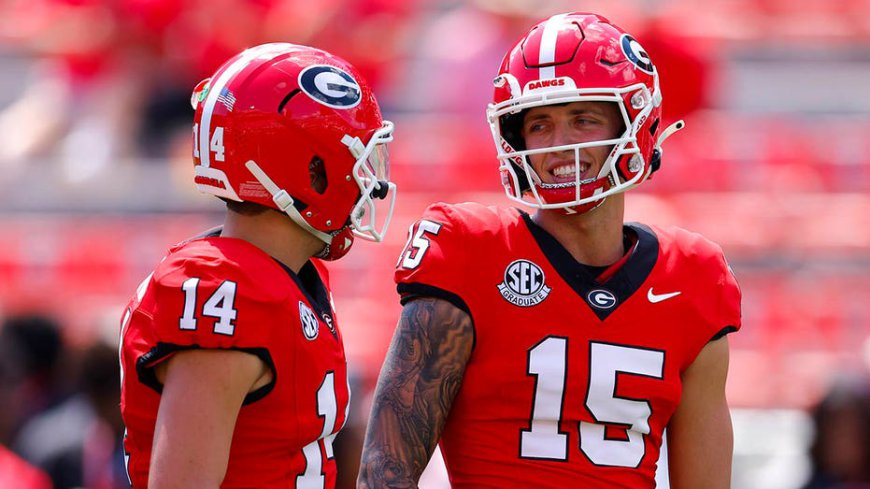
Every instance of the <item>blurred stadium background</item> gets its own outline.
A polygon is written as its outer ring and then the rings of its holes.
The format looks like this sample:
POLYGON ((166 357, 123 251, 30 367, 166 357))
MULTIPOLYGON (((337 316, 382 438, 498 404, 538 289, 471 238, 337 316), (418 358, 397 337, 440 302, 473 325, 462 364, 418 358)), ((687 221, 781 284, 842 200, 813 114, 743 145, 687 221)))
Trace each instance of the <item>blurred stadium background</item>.
MULTIPOLYGON (((191 183, 189 94, 193 86, 238 49, 267 41, 289 41, 328 49, 357 65, 375 86, 385 116, 397 124, 391 150, 393 178, 399 186, 397 212, 384 247, 358 242, 353 253, 330 267, 351 367, 358 378, 354 409, 357 423, 365 423, 367 391, 373 384, 399 312, 391 274, 407 228, 429 202, 473 200, 505 204, 496 169, 495 152, 484 117, 492 77, 506 49, 535 21, 562 10, 596 11, 637 36, 659 67, 667 119, 685 118, 688 129, 668 141, 662 172, 627 198, 630 219, 693 229, 722 244, 744 292, 744 330, 731 336, 732 356, 728 392, 735 420, 735 489, 789 489, 801 487, 809 475, 809 448, 814 431, 808 412, 839 379, 865 375, 870 351, 870 0, 624 0, 603 2, 543 0, 316 0, 1 0, 0 5, 0 319, 34 311, 56 318, 69 351, 82 352, 95 341, 116 344, 119 316, 127 299, 171 244, 221 222, 223 207, 217 199, 197 194, 191 183)), ((432 476, 428 487, 440 487, 439 477, 432 476)))

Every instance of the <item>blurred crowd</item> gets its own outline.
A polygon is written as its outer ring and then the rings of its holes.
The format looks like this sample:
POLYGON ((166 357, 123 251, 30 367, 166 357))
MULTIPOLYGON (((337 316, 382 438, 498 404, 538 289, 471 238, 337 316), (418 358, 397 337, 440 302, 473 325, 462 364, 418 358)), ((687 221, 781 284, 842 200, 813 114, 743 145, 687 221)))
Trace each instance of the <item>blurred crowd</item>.
MULTIPOLYGON (((524 25, 558 11, 591 9, 615 19, 640 38, 660 68, 662 88, 669 100, 665 117, 671 121, 694 114, 695 141, 675 148, 674 174, 685 174, 698 159, 711 168, 706 183, 680 177, 661 189, 725 190, 735 186, 771 184, 791 190, 863 189, 870 185, 865 134, 869 126, 865 118, 826 120, 829 131, 818 131, 811 122, 776 115, 789 110, 826 114, 868 110, 867 102, 837 103, 839 91, 828 85, 844 84, 843 91, 858 86, 835 73, 817 83, 818 93, 788 98, 788 92, 808 87, 816 70, 782 73, 783 81, 743 76, 724 61, 741 57, 741 64, 774 67, 807 61, 813 64, 860 60, 870 36, 870 7, 865 0, 802 0, 798 3, 779 0, 710 0, 702 10, 688 0, 623 0, 611 2, 456 0, 326 0, 313 3, 293 0, 8 0, 0 4, 0 54, 26 59, 27 80, 0 81, 0 98, 13 97, 0 111, 0 164, 7 178, 16 167, 43 160, 59 162, 68 181, 82 181, 112 170, 125 161, 172 162, 186 170, 189 158, 190 94, 193 86, 239 49, 267 41, 287 41, 321 47, 353 61, 374 86, 387 116, 405 122, 400 131, 429 133, 428 140, 397 138, 396 153, 418 166, 438 163, 451 168, 477 159, 486 162, 493 153, 482 113, 491 93, 491 77, 501 56, 524 25), (733 112, 725 117, 703 110, 772 111, 760 121, 748 121, 733 112), (832 136, 841 141, 832 152, 818 148, 832 136), (741 147, 732 142, 737 137, 748 139, 741 147)), ((490 189, 491 180, 471 179, 470 186, 490 189)))
POLYGON ((810 479, 803 489, 865 489, 870 488, 870 380, 865 376, 845 376, 836 380, 826 395, 811 411, 814 430, 812 442, 810 448, 811 472, 810 479))
POLYGON ((38 313, 7 316, 0 326, 0 487, 28 489, 72 488, 109 489, 127 487, 121 444, 124 429, 119 410, 120 382, 117 352, 115 347, 99 340, 77 347, 69 346, 61 323, 50 317, 38 313))
POLYGON ((32 0, 7 2, 2 17, 2 42, 38 60, 24 91, 0 116, 0 161, 10 164, 49 154, 74 167, 69 171, 81 175, 106 170, 107 165, 121 158, 142 157, 163 160, 169 155, 188 152, 189 122, 192 114, 189 101, 192 87, 240 49, 269 40, 289 40, 333 50, 353 60, 377 86, 382 80, 382 66, 389 66, 397 57, 398 38, 405 35, 407 17, 415 9, 415 2, 327 0, 313 3, 296 0, 184 0, 32 0))
MULTIPOLYGON (((870 71, 870 0, 708 0, 702 10, 690 0, 626 0, 607 2, 552 0, 4 0, 0 2, 0 180, 0 186, 37 166, 56 166, 68 182, 84 181, 131 165, 177 166, 179 188, 190 189, 190 89, 238 49, 268 41, 285 41, 321 47, 352 61, 374 86, 386 117, 397 121, 396 141, 390 145, 400 194, 391 252, 401 245, 402 220, 433 198, 449 199, 466 191, 499 192, 492 141, 482 112, 491 95, 491 78, 504 51, 531 22, 563 10, 595 10, 635 33, 659 67, 668 120, 687 118, 691 133, 671 141, 665 171, 641 191, 654 194, 636 213, 645 220, 694 228, 724 244, 744 288, 746 329, 735 337, 732 377, 738 406, 786 404, 806 409, 815 428, 809 458, 813 466, 805 489, 870 487, 870 383, 861 375, 832 383, 828 374, 846 365, 853 371, 867 371, 861 344, 870 349, 870 310, 862 298, 870 284, 870 221, 866 220, 870 174, 870 99, 860 96, 870 71), (16 78, 2 66, 8 60, 23 60, 27 73, 16 78), (428 192, 415 201, 409 192, 428 192)), ((112 283, 90 294, 113 304, 116 319, 143 263, 149 267, 155 258, 139 248, 159 253, 169 233, 179 239, 199 229, 134 231, 111 223, 93 231, 90 219, 76 227, 131 248, 118 252, 82 240, 74 258, 45 258, 77 241, 62 235, 49 246, 28 227, 6 228, 0 247, 0 488, 126 488, 120 442, 123 432, 118 413, 119 377, 116 346, 102 334, 81 335, 71 326, 93 320, 82 312, 90 304, 75 287, 114 273, 112 283), (40 295, 62 296, 82 317, 51 315, 48 309, 20 313, 8 303, 36 284, 40 295), (50 281, 48 269, 65 267, 88 278, 50 281)), ((395 301, 388 269, 396 254, 385 258, 360 251, 358 259, 337 264, 334 283, 361 297, 344 310, 348 333, 387 339, 398 309, 372 305, 383 300, 395 301), (356 272, 375 263, 386 267, 376 288, 356 272), (351 324, 358 315, 383 324, 351 324)), ((359 403, 372 382, 370 365, 359 369, 355 413, 336 446, 351 488, 367 408, 359 403)), ((0 225, 10 216, 0 195, 0 225)), ((369 356, 375 364, 383 351, 379 345, 369 356)))
MULTIPOLYGON (((468 2, 437 0, 327 0, 313 3, 296 0, 7 0, 0 25, 0 41, 12 50, 38 60, 23 91, 0 115, 0 162, 10 165, 49 155, 66 162, 79 177, 104 170, 113 161, 129 157, 166 161, 166 156, 188 157, 191 88, 239 49, 268 41, 287 41, 321 47, 353 61, 381 95, 384 113, 415 112, 445 114, 474 120, 477 127, 491 91, 490 78, 501 56, 523 26, 549 13, 582 6, 563 1, 540 2, 476 0, 468 2)), ((643 38, 665 73, 680 73, 680 77, 663 75, 664 91, 683 95, 669 104, 669 117, 676 118, 708 104, 709 44, 704 42, 680 42, 682 31, 657 20, 657 13, 667 10, 670 2, 627 0, 602 7, 643 38)))

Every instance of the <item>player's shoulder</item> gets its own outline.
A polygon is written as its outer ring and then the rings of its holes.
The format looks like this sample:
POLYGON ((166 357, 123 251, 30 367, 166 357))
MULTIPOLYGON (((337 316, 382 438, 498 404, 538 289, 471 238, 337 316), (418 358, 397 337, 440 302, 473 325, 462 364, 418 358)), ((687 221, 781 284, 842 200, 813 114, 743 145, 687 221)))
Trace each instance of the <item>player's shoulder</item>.
POLYGON ((263 272, 279 268, 273 258, 251 243, 245 240, 234 238, 212 236, 185 241, 172 247, 161 265, 163 269, 179 267, 188 267, 204 273, 212 273, 216 270, 221 272, 240 273, 255 273, 262 270, 248 270, 249 267, 261 268, 267 265, 263 272))
POLYGON ((659 250, 656 268, 663 270, 682 271, 690 274, 697 284, 705 283, 712 284, 718 287, 726 283, 733 284, 736 289, 736 279, 721 247, 713 241, 698 233, 673 226, 667 227, 647 226, 648 230, 655 234, 658 242, 659 250))
POLYGON ((655 267, 659 272, 659 276, 668 275, 687 285, 691 284, 691 293, 687 293, 687 297, 692 297, 692 303, 709 327, 703 330, 706 340, 741 328, 741 293, 737 279, 727 261, 721 247, 716 243, 700 234, 677 227, 661 227, 651 226, 647 228, 656 235, 659 246, 659 255, 655 267))
POLYGON ((254 245, 244 240, 233 238, 211 236, 189 240, 174 246, 155 269, 152 278, 159 287, 183 287, 188 280, 196 279, 200 285, 211 284, 217 286, 226 281, 235 282, 238 290, 247 295, 256 296, 262 302, 280 301, 287 294, 286 287, 275 287, 276 282, 280 282, 288 279, 288 275, 277 261, 254 245))
POLYGON ((422 219, 434 222, 446 227, 455 233, 478 235, 497 234, 518 225, 522 222, 521 213, 515 208, 496 206, 490 206, 475 202, 450 203, 438 202, 430 205, 424 212, 422 219))
POLYGON ((699 233, 675 226, 660 226, 648 225, 647 228, 654 233, 658 241, 661 252, 664 256, 672 256, 682 259, 702 261, 719 260, 723 255, 723 250, 718 244, 699 233))

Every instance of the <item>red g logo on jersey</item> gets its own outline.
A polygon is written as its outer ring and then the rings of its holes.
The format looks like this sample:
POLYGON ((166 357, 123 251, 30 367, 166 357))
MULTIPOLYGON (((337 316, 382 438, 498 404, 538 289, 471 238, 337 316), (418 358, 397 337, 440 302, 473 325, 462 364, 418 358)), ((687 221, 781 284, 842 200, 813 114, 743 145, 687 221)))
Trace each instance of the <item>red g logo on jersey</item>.
POLYGON ((600 309, 611 309, 616 305, 617 299, 614 294, 606 290, 600 289, 596 289, 589 292, 587 296, 587 302, 593 307, 600 309))

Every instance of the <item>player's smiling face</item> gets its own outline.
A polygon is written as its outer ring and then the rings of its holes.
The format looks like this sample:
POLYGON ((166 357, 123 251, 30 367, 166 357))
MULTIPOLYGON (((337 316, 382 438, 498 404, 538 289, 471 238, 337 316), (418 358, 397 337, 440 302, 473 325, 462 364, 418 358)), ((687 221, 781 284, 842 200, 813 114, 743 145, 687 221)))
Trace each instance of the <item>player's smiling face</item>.
MULTIPOLYGON (((522 131, 527 150, 617 138, 622 129, 622 119, 617 104, 608 102, 574 102, 566 104, 542 106, 529 109, 524 116, 522 131)), ((567 183, 576 181, 577 167, 573 150, 560 151, 530 155, 529 160, 534 170, 545 184, 567 183)), ((606 145, 580 149, 579 181, 596 178, 613 146, 606 145)))

